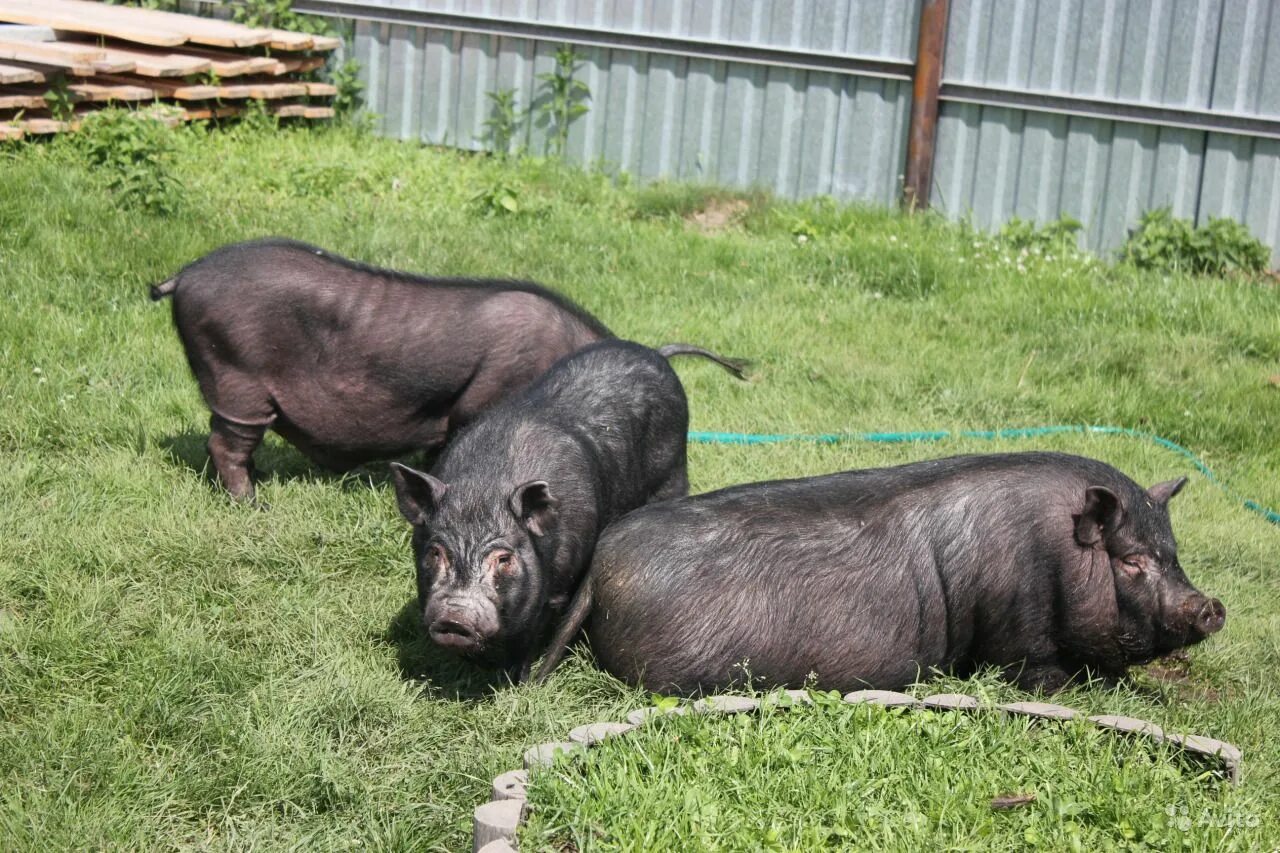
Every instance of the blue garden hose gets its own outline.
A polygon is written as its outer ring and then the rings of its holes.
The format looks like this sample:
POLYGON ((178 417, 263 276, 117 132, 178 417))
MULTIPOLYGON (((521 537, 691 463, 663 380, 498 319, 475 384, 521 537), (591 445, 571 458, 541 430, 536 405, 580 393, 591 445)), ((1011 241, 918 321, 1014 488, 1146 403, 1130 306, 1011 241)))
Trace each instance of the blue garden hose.
POLYGON ((1280 513, 1236 492, 1218 478, 1203 460, 1187 448, 1155 434, 1126 427, 1086 425, 1053 425, 988 430, 881 432, 798 434, 766 434, 692 431, 688 437, 691 442, 710 444, 759 445, 799 442, 819 444, 833 444, 849 442, 865 442, 891 444, 939 441, 954 438, 966 438, 990 440, 1037 437, 1062 434, 1089 434, 1118 435, 1144 440, 1174 452, 1188 460, 1202 475, 1230 498, 1272 524, 1280 526, 1280 513))

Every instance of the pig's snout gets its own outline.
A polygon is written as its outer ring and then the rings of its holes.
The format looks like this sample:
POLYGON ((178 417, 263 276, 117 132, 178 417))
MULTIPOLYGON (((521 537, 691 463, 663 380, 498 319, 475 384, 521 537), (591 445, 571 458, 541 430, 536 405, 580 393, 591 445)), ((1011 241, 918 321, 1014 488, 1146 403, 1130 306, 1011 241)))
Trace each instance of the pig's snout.
POLYGON ((463 621, 448 619, 441 619, 432 623, 428 630, 433 641, 442 646, 464 651, 475 649, 480 645, 482 638, 473 626, 463 621))
POLYGON ((497 632, 498 626, 494 619, 487 619, 485 614, 472 607, 455 605, 442 608, 428 622, 428 632, 432 640, 437 644, 463 654, 480 651, 488 639, 497 632))
POLYGON ((1218 599, 1201 597, 1198 602, 1193 602, 1191 606, 1200 605, 1195 611, 1193 622, 1193 629, 1201 638, 1217 632, 1224 626, 1226 615, 1225 607, 1218 599))

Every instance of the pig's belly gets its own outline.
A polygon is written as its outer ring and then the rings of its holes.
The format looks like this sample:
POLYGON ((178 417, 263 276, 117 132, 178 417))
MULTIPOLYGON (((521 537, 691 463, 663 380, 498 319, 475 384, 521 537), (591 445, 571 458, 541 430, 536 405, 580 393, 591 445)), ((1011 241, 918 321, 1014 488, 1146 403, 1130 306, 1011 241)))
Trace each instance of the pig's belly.
POLYGON ((429 391, 410 394, 393 391, 374 382, 346 380, 328 383, 308 378, 273 393, 278 417, 272 427, 311 459, 328 467, 343 470, 368 461, 436 447, 443 443, 448 429, 448 397, 435 401, 429 391))

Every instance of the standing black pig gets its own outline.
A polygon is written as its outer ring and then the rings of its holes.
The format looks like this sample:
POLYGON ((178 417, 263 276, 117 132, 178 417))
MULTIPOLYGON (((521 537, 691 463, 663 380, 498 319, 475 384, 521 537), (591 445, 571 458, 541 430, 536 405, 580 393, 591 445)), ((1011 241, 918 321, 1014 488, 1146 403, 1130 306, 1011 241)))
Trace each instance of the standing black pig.
POLYGON ((525 678, 546 634, 586 571, 599 532, 610 522, 644 503, 687 494, 686 465, 687 401, 678 377, 658 352, 631 342, 612 340, 594 344, 561 360, 526 390, 488 409, 447 446, 431 475, 394 463, 392 467, 400 511, 412 525, 421 619, 433 641, 479 663, 506 668, 514 682, 525 678))
POLYGON ((589 612, 588 636, 597 659, 606 669, 649 690, 685 693, 718 689, 740 682, 744 669, 765 684, 801 686, 811 672, 822 689, 902 688, 933 668, 964 674, 992 664, 1023 689, 1056 691, 1085 666, 1108 677, 1204 638, 1223 627, 1226 609, 1191 586, 1178 561, 1166 504, 1183 486, 1185 478, 1143 489, 1119 471, 1098 461, 1053 452, 952 457, 890 468, 739 486, 636 510, 601 535, 592 566, 538 676, 549 672, 589 612))
MULTIPOLYGON (((254 496, 252 454, 271 427, 315 462, 342 471, 366 461, 436 448, 490 404, 528 385, 561 356, 613 335, 586 311, 548 289, 527 282, 429 278, 370 267, 297 241, 269 239, 228 245, 211 252, 150 291, 153 299, 174 297, 174 320, 191 368, 212 414, 209 452, 223 486, 237 499, 254 496)), ((698 354, 713 358, 740 375, 741 364, 687 345, 663 347, 664 354, 698 354)))

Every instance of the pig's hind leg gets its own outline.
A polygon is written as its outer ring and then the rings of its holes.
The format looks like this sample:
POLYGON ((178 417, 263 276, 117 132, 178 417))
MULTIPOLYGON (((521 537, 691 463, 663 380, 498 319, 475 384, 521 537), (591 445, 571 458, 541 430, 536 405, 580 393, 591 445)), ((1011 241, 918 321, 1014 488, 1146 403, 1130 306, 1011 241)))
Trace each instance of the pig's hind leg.
POLYGON ((211 433, 208 444, 209 453, 219 479, 230 495, 237 500, 251 500, 255 493, 253 482, 254 469, 252 455, 261 442, 270 423, 253 424, 233 421, 215 413, 211 417, 211 433))

